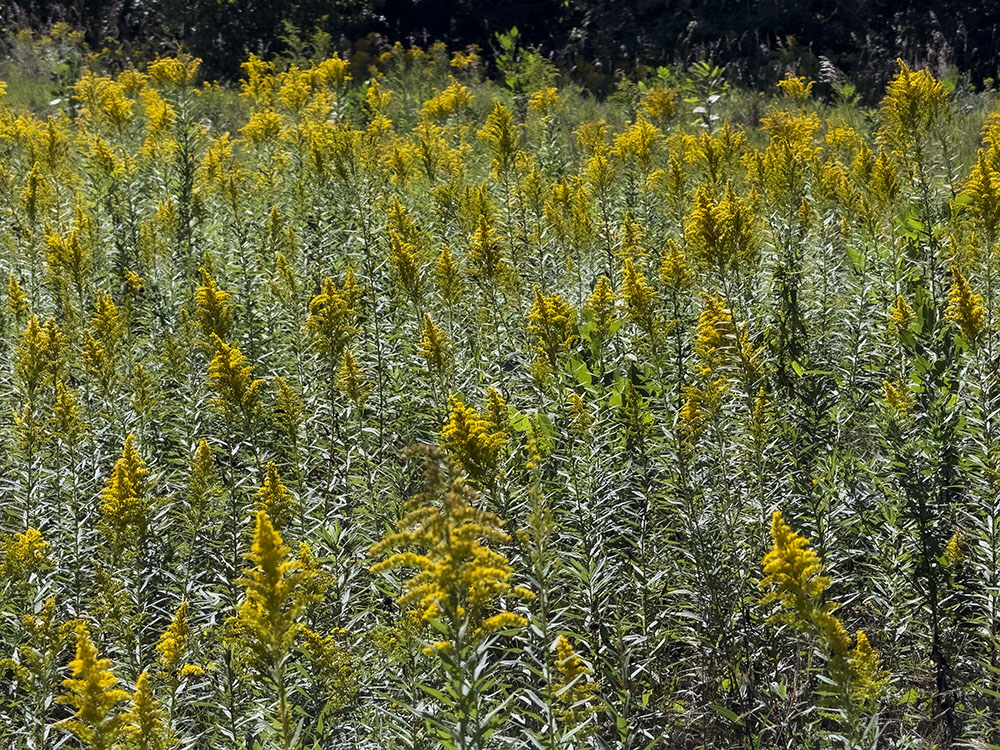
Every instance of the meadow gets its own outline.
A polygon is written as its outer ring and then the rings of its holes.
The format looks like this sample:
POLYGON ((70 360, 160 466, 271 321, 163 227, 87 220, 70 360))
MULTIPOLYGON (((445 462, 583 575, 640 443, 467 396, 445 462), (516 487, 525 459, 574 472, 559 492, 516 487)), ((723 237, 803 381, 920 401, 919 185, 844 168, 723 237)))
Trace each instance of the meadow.
POLYGON ((662 68, 600 100, 567 83, 537 54, 500 62, 501 78, 490 78, 477 52, 398 46, 363 61, 328 55, 269 61, 250 56, 234 86, 203 82, 198 59, 182 56, 112 70, 83 55, 53 68, 50 57, 73 45, 69 30, 19 40, 22 58, 3 62, 0 107, 0 464, 0 744, 5 748, 281 748, 990 748, 1000 743, 1000 119, 996 91, 897 61, 881 102, 865 106, 835 69, 819 84, 791 74, 767 92, 731 88, 719 67, 662 68))

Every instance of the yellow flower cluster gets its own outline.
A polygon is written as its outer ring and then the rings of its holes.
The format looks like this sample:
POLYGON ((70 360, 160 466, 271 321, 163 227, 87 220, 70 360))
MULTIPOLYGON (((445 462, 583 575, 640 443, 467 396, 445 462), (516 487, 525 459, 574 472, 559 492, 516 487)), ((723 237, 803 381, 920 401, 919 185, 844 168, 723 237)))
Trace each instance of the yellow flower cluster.
POLYGON ((265 380, 253 378, 251 365, 245 364, 246 358, 238 348, 227 344, 217 336, 213 335, 212 339, 215 347, 215 354, 209 365, 208 372, 208 384, 217 395, 212 403, 224 414, 240 416, 249 422, 259 407, 260 391, 265 384, 265 380))
POLYGON ((977 292, 973 291, 966 277, 957 266, 953 266, 951 270, 953 282, 948 294, 948 303, 945 313, 945 317, 956 325, 966 345, 970 347, 975 347, 984 329, 985 321, 985 309, 982 295, 977 292))
POLYGON ((819 640, 827 659, 827 671, 838 693, 837 698, 848 708, 856 706, 864 708, 873 706, 884 690, 888 678, 882 671, 877 657, 864 632, 857 632, 854 646, 839 620, 833 613, 834 605, 824 602, 823 596, 832 581, 823 574, 824 567, 818 555, 810 547, 807 539, 795 533, 785 521, 780 511, 774 511, 771 532, 774 548, 764 557, 764 577, 759 585, 767 591, 761 604, 779 603, 780 611, 773 617, 811 634, 819 640))
POLYGON ((29 528, 23 532, 14 534, 0 540, 0 581, 7 583, 23 581, 36 574, 52 563, 49 554, 51 548, 37 529, 29 528))
POLYGON ((902 60, 898 60, 899 71, 889 84, 885 96, 880 105, 880 113, 882 120, 882 135, 895 149, 904 150, 910 144, 918 143, 936 123, 945 116, 947 109, 947 95, 941 83, 926 69, 913 71, 902 60))
POLYGON ((317 350, 333 364, 339 360, 344 349, 356 333, 354 322, 356 315, 354 307, 359 293, 353 280, 353 272, 349 267, 343 287, 339 287, 329 276, 324 280, 320 292, 309 303, 310 314, 305 325, 314 334, 317 350))
POLYGON ((91 639, 89 628, 81 623, 76 628, 76 655, 69 665, 73 675, 62 682, 67 692, 58 698, 58 702, 69 705, 75 712, 74 717, 57 722, 56 727, 72 734, 85 745, 96 750, 111 750, 126 730, 128 714, 118 711, 119 704, 129 698, 128 693, 116 687, 118 680, 110 670, 111 661, 99 657, 97 648, 91 639))
POLYGON ((151 504, 148 496, 148 470, 135 445, 135 436, 131 434, 125 440, 121 456, 116 462, 101 494, 101 526, 114 553, 128 552, 134 554, 139 551, 135 546, 143 544, 147 536, 150 519, 151 504))
POLYGON ((436 92, 434 96, 423 104, 421 111, 421 116, 435 122, 441 122, 466 111, 471 106, 473 97, 467 88, 452 77, 448 86, 442 91, 436 92))
POLYGON ((561 357, 572 345, 577 337, 575 321, 576 315, 574 307, 559 293, 544 294, 538 285, 534 290, 534 300, 528 316, 528 333, 535 339, 538 359, 546 372, 554 372, 558 370, 561 357))
POLYGON ((245 586, 245 600, 239 604, 233 625, 241 645, 249 651, 252 663, 269 679, 272 667, 283 662, 294 643, 297 635, 305 627, 299 618, 310 597, 305 595, 306 585, 314 573, 306 568, 300 560, 290 557, 290 549, 283 541, 281 533, 273 526, 266 510, 260 509, 256 514, 252 545, 247 557, 253 564, 236 583, 245 586))
POLYGON ((652 346, 656 346, 656 338, 659 328, 659 318, 657 304, 657 292, 649 283, 645 275, 636 267, 632 258, 625 258, 621 271, 623 279, 621 294, 629 317, 640 331, 644 333, 652 346))
POLYGON ((229 293, 221 289, 205 268, 200 268, 201 284, 195 292, 196 312, 196 317, 203 336, 210 345, 213 336, 223 340, 227 339, 232 327, 232 313, 229 293))
POLYGON ((707 186, 700 186, 695 193, 693 204, 685 223, 685 238, 695 258, 705 266, 715 270, 721 277, 731 272, 748 272, 756 256, 757 248, 755 241, 755 218, 749 201, 737 195, 730 182, 725 189, 722 198, 716 202, 707 186))
POLYGON ((500 457, 506 443, 506 436, 504 430, 492 420, 483 418, 473 407, 467 406, 458 399, 452 397, 449 401, 450 412, 448 421, 442 431, 442 446, 456 457, 467 474, 476 481, 488 485, 494 481, 500 469, 500 457))
POLYGON ((264 511, 276 530, 284 529, 293 517, 298 505, 296 498, 287 488, 282 481, 274 461, 269 461, 266 466, 264 483, 255 495, 258 501, 257 507, 258 511, 264 511))
POLYGON ((747 332, 746 322, 737 327, 730 310, 720 296, 702 293, 704 307, 699 317, 695 335, 694 347, 697 358, 696 371, 704 378, 720 377, 725 378, 727 373, 735 371, 743 379, 748 381, 760 376, 763 368, 763 351, 752 343, 747 332))
POLYGON ((159 671, 168 683, 176 687, 184 677, 200 674, 201 669, 195 665, 185 663, 189 656, 190 625, 188 621, 189 602, 183 601, 177 608, 166 631, 161 636, 156 647, 157 656, 156 665, 159 671))
POLYGON ((785 96, 798 103, 802 103, 806 101, 811 97, 814 81, 808 81, 803 77, 794 77, 789 73, 784 80, 778 81, 777 86, 785 96))
POLYGON ((423 318, 421 331, 422 337, 419 346, 420 353, 433 373, 438 377, 442 377, 450 369, 452 360, 452 343, 440 328, 435 324, 430 315, 425 313, 423 318))
POLYGON ((399 531, 388 536, 370 549, 371 556, 389 556, 372 566, 372 572, 377 573, 398 569, 416 569, 416 573, 405 582, 406 591, 398 600, 400 606, 414 610, 423 620, 444 620, 456 631, 465 622, 478 629, 503 629, 526 626, 524 618, 509 612, 495 612, 501 598, 507 595, 530 599, 530 592, 510 584, 514 571, 507 559, 487 544, 503 544, 510 539, 501 529, 500 518, 474 507, 478 494, 452 464, 431 448, 426 458, 426 491, 413 496, 406 504, 406 514, 398 526, 399 531))
POLYGON ((555 666, 559 676, 559 682, 555 685, 556 697, 562 707, 557 714, 559 721, 570 730, 576 729, 598 710, 596 703, 599 686, 591 678, 592 670, 584 664, 568 639, 561 635, 556 640, 555 666))

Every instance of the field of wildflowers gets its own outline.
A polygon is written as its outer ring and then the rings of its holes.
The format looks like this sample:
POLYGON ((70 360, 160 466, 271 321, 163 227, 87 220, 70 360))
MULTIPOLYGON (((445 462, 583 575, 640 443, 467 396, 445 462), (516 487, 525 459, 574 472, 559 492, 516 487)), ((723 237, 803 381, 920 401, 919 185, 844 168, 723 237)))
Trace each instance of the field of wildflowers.
POLYGON ((995 93, 972 91, 901 63, 878 108, 814 94, 812 82, 789 75, 773 92, 732 91, 709 65, 623 85, 607 102, 586 97, 530 56, 514 90, 486 79, 476 53, 396 47, 363 69, 339 56, 295 63, 249 58, 238 88, 201 82, 198 60, 181 56, 111 73, 83 65, 59 100, 28 107, 22 86, 0 99, 0 269, 7 287, 0 317, 0 742, 3 748, 457 748, 988 748, 1000 743, 1000 129, 995 93))

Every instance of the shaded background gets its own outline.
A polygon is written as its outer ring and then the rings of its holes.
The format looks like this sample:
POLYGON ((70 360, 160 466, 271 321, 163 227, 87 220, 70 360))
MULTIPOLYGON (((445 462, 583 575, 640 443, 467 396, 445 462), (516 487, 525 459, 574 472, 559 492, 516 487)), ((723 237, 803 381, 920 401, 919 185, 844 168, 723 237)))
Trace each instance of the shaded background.
POLYGON ((824 58, 854 81, 862 95, 879 92, 893 69, 887 63, 899 55, 912 63, 964 71, 976 86, 997 75, 1000 3, 938 0, 767 0, 760 2, 729 0, 497 0, 489 3, 470 0, 288 0, 18 0, 0 4, 0 21, 8 31, 23 27, 41 29, 61 20, 85 32, 88 44, 95 49, 114 44, 140 56, 184 50, 203 58, 206 77, 224 79, 239 76, 239 64, 250 51, 267 56, 282 53, 318 30, 329 36, 332 47, 348 52, 360 43, 369 48, 395 41, 424 44, 442 40, 452 48, 479 45, 488 64, 498 48, 496 34, 517 26, 522 46, 535 48, 555 63, 564 75, 598 94, 612 91, 616 75, 639 75, 649 66, 688 63, 705 58, 726 66, 733 81, 753 85, 768 85, 789 70, 817 75, 824 58))

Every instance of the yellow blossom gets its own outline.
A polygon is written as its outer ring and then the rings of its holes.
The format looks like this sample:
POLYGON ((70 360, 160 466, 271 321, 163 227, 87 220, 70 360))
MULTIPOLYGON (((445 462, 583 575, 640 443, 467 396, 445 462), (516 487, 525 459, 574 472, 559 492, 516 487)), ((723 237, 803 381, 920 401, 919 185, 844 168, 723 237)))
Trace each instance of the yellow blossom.
POLYGON ((208 381, 210 388, 218 394, 212 403, 223 413, 241 415, 247 422, 255 416, 259 407, 260 391, 265 381, 253 378, 251 365, 245 365, 246 358, 237 347, 228 345, 217 336, 212 336, 216 352, 208 367, 208 381))
POLYGON ((499 459, 506 440, 504 432, 496 429, 473 408, 467 406, 460 400, 451 397, 449 401, 450 412, 448 422, 442 430, 442 446, 455 455, 468 475, 475 480, 489 484, 494 480, 499 469, 499 459))
POLYGON ((110 670, 110 660, 99 658, 97 649, 91 640, 88 627, 81 623, 76 628, 76 655, 69 665, 73 675, 62 682, 67 692, 58 698, 58 702, 69 705, 75 712, 74 717, 57 722, 56 727, 70 733, 93 750, 111 750, 125 730, 126 714, 118 712, 118 704, 129 698, 128 693, 116 687, 118 681, 110 670))
POLYGON ((557 371, 562 354, 569 350, 576 338, 575 311, 566 299, 557 293, 545 294, 536 286, 534 290, 535 297, 528 318, 528 333, 536 339, 536 349, 539 359, 545 362, 549 370, 557 371))
MULTIPOLYGON (((514 594, 510 581, 514 571, 507 559, 487 545, 505 543, 509 537, 501 529, 502 522, 494 515, 476 508, 477 493, 451 463, 442 462, 440 454, 431 450, 425 459, 426 490, 412 497, 406 504, 406 515, 399 523, 397 533, 391 534, 370 549, 371 556, 389 556, 372 566, 372 572, 377 573, 397 569, 413 569, 417 571, 405 582, 405 592, 398 600, 399 606, 415 610, 423 620, 445 620, 455 633, 464 621, 478 628, 497 615, 500 597, 514 594)), ((525 626, 526 620, 507 612, 502 620, 493 620, 493 625, 505 628, 525 626)))
POLYGON ((131 433, 125 440, 121 456, 116 462, 101 494, 101 524, 115 553, 127 550, 136 554, 135 545, 143 543, 147 536, 151 509, 148 496, 148 468, 135 447, 135 437, 131 433))
POLYGON ((598 685, 591 679, 592 671, 577 654, 570 641, 564 635, 559 635, 556 642, 555 667, 560 679, 555 686, 555 695, 560 707, 557 713, 558 720, 569 730, 577 729, 581 725, 591 716, 599 710, 597 703, 598 685))
POLYGON ((49 555, 51 548, 37 529, 29 528, 23 532, 14 534, 5 538, 0 538, 0 582, 19 582, 37 574, 52 563, 49 555))
POLYGON ((983 331, 985 323, 985 311, 982 294, 973 291, 968 281, 956 265, 951 270, 953 282, 948 294, 948 303, 945 313, 945 317, 957 326, 964 342, 970 347, 975 347, 983 331))
POLYGON ((450 368, 452 359, 452 343, 431 318, 429 314, 424 313, 421 330, 422 336, 419 346, 420 353, 427 363, 430 370, 439 377, 443 376, 450 368))
POLYGON ((287 488, 282 481, 274 461, 268 461, 265 471, 265 481, 255 495, 257 501, 257 509, 265 511, 272 522, 275 529, 280 530, 286 527, 298 506, 296 498, 287 488))

